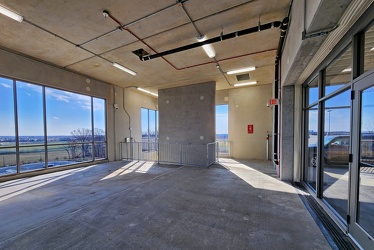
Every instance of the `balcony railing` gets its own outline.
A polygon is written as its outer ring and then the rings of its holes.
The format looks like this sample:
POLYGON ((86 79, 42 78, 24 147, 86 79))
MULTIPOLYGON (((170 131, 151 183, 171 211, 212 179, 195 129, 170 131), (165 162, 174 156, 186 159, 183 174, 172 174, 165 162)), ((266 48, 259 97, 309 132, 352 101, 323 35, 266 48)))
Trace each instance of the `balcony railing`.
POLYGON ((217 142, 199 145, 191 144, 185 144, 150 142, 121 142, 121 157, 125 160, 134 160, 155 161, 161 163, 165 163, 182 165, 201 166, 209 166, 218 161, 218 146, 217 142))

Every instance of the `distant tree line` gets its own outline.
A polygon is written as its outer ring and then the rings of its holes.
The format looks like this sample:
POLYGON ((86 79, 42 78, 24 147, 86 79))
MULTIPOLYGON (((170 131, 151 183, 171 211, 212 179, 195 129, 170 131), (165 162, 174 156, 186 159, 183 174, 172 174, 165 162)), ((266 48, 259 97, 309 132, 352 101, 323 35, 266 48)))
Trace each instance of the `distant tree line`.
POLYGON ((71 137, 68 144, 64 148, 68 155, 69 159, 85 159, 93 156, 99 158, 105 158, 106 153, 105 146, 105 131, 95 127, 93 135, 91 129, 83 128, 79 128, 71 132, 71 137), (96 144, 92 150, 92 138, 96 144))

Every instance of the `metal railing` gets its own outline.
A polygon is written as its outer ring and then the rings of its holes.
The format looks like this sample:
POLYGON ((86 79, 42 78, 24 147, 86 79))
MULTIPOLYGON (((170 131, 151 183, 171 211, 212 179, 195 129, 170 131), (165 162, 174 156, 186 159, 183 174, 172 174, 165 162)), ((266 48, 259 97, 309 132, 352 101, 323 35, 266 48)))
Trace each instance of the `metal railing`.
POLYGON ((218 150, 217 148, 218 154, 218 156, 223 157, 231 157, 231 148, 232 142, 227 140, 222 140, 218 139, 216 142, 217 144, 218 150))
POLYGON ((120 146, 121 152, 121 156, 123 160, 134 160, 155 161, 161 163, 166 163, 182 165, 201 166, 209 166, 218 161, 218 144, 215 142, 200 145, 190 144, 162 143, 150 142, 121 142, 120 146))

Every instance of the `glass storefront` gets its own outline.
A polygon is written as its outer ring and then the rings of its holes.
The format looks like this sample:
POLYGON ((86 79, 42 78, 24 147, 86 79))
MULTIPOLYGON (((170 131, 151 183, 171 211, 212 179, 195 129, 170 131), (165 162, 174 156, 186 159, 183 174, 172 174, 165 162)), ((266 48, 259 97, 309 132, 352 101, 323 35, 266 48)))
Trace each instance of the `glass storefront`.
POLYGON ((363 32, 358 32, 352 39, 352 45, 348 45, 325 67, 320 69, 318 73, 304 87, 304 156, 303 179, 310 191, 325 209, 329 210, 334 220, 364 248, 373 247, 374 237, 374 98, 374 29, 372 25, 363 32), (355 41, 365 41, 359 44, 355 41))

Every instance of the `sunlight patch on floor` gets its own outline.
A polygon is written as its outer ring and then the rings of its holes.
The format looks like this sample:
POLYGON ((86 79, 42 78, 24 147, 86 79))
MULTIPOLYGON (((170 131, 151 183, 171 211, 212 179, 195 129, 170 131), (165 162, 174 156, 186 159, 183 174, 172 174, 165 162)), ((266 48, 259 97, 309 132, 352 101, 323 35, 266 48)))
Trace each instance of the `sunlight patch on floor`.
POLYGON ((223 158, 225 159, 220 159, 219 163, 223 166, 227 168, 230 172, 234 174, 250 185, 255 188, 273 191, 291 193, 295 193, 294 188, 281 181, 276 179, 250 167, 250 164, 247 165, 239 162, 233 159, 223 158), (244 170, 251 170, 249 171, 242 171, 244 170))
POLYGON ((45 175, 42 175, 34 177, 10 181, 0 184, 0 201, 3 201, 29 191, 43 186, 56 181, 75 174, 76 173, 90 169, 96 165, 91 166, 77 169, 68 170, 60 172, 57 172, 45 175))
POLYGON ((121 167, 112 173, 108 175, 101 179, 102 180, 106 180, 115 177, 120 176, 131 173, 135 172, 138 173, 147 173, 149 170, 154 164, 154 162, 144 161, 134 161, 130 162, 121 167))

